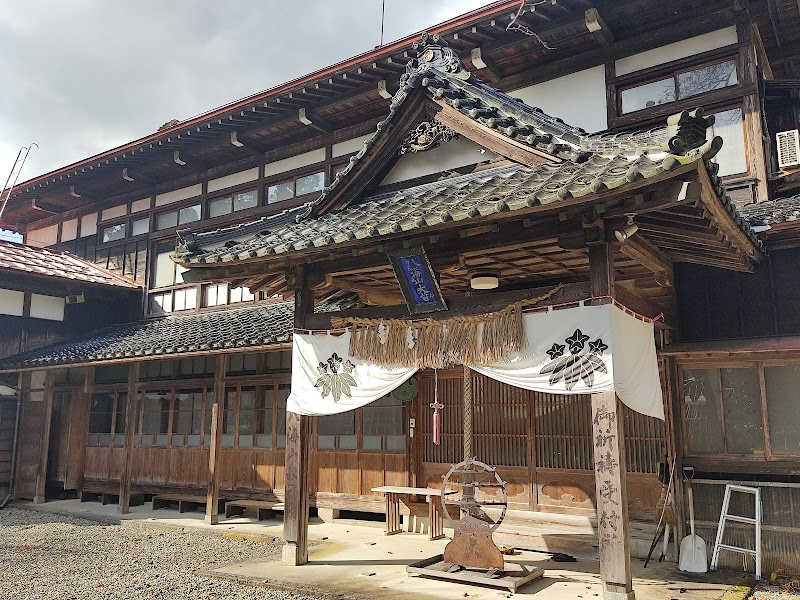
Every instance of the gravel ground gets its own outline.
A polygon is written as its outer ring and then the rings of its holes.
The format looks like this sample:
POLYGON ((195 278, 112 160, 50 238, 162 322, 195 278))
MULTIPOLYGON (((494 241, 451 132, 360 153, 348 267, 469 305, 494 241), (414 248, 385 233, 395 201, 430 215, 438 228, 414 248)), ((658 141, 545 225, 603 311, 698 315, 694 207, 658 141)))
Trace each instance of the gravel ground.
POLYGON ((800 580, 796 579, 778 578, 773 584, 768 581, 761 581, 756 587, 751 597, 752 600, 780 600, 797 599, 800 595, 800 580))
POLYGON ((73 517, 9 507, 0 511, 0 598, 78 600, 88 599, 155 598, 166 600, 211 598, 224 599, 314 600, 306 596, 204 576, 200 572, 225 564, 265 557, 279 552, 283 542, 279 539, 259 541, 226 538, 216 533, 190 529, 173 529, 144 522, 124 521, 120 524, 104 524, 73 517))

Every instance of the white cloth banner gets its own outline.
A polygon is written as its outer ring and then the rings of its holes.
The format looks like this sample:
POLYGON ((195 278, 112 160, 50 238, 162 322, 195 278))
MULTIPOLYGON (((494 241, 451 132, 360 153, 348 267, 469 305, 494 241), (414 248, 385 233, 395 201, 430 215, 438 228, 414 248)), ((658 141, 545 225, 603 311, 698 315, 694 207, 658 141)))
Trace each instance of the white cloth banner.
POLYGON ((534 391, 558 394, 581 394, 614 391, 625 404, 635 411, 664 420, 664 413, 652 324, 633 317, 612 304, 600 306, 586 306, 524 315, 527 343, 523 350, 491 365, 471 365, 472 369, 484 375, 510 385, 534 391))
POLYGON ((361 407, 378 399, 394 390, 410 378, 418 369, 413 368, 386 366, 365 362, 349 356, 350 332, 338 336, 330 334, 319 335, 295 333, 293 337, 292 372, 291 394, 287 400, 287 411, 303 415, 331 415, 345 412, 361 407))
MULTIPOLYGON (((625 404, 635 411, 664 420, 664 414, 652 324, 633 317, 612 304, 600 306, 584 306, 524 315, 527 343, 525 349, 491 365, 469 365, 477 372, 507 384, 529 390, 557 394, 581 394, 614 391, 625 404)), ((349 357, 350 332, 340 335, 293 334, 292 388, 286 410, 303 415, 330 415, 344 412, 369 404, 396 389, 417 372, 415 368, 378 365, 349 357)))

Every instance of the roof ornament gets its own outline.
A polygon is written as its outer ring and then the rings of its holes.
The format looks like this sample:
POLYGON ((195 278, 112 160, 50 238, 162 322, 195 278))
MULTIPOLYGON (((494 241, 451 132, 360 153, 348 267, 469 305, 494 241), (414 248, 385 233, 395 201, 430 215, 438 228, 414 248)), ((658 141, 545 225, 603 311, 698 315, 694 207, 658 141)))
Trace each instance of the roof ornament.
POLYGON ((417 58, 408 62, 406 74, 412 86, 416 88, 414 78, 424 75, 431 68, 465 81, 471 78, 472 74, 464 68, 459 57, 448 45, 445 39, 437 33, 431 36, 427 33, 423 33, 420 40, 412 44, 412 49, 417 52, 417 58))
POLYGON ((414 153, 429 150, 437 147, 458 137, 457 133, 445 125, 435 120, 422 121, 415 129, 409 133, 398 152, 402 155, 409 152, 414 153))
POLYGON ((685 111, 668 117, 666 130, 667 138, 662 144, 662 150, 674 156, 680 164, 685 164, 694 160, 701 156, 705 159, 711 159, 718 153, 722 146, 722 138, 717 135, 707 140, 707 129, 713 126, 715 119, 714 115, 705 116, 703 108, 698 108, 693 111, 685 111))

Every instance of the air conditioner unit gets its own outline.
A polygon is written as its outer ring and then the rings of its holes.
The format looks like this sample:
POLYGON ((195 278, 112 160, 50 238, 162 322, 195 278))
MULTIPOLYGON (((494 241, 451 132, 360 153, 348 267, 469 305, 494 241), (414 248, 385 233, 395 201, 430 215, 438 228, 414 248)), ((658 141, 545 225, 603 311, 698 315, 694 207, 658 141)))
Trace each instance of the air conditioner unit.
POLYGON ((778 164, 780 169, 791 168, 800 166, 800 132, 797 130, 791 130, 787 131, 776 133, 778 159, 778 164))

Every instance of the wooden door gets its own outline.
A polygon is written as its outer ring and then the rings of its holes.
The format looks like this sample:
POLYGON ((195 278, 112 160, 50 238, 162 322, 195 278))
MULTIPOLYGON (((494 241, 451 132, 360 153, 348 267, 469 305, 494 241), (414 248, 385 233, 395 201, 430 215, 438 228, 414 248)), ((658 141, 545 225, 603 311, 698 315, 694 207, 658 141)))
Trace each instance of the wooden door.
POLYGON ((18 455, 16 485, 16 498, 33 499, 36 493, 37 473, 40 459, 45 428, 46 407, 44 400, 31 400, 26 398, 23 402, 18 449, 18 455))

